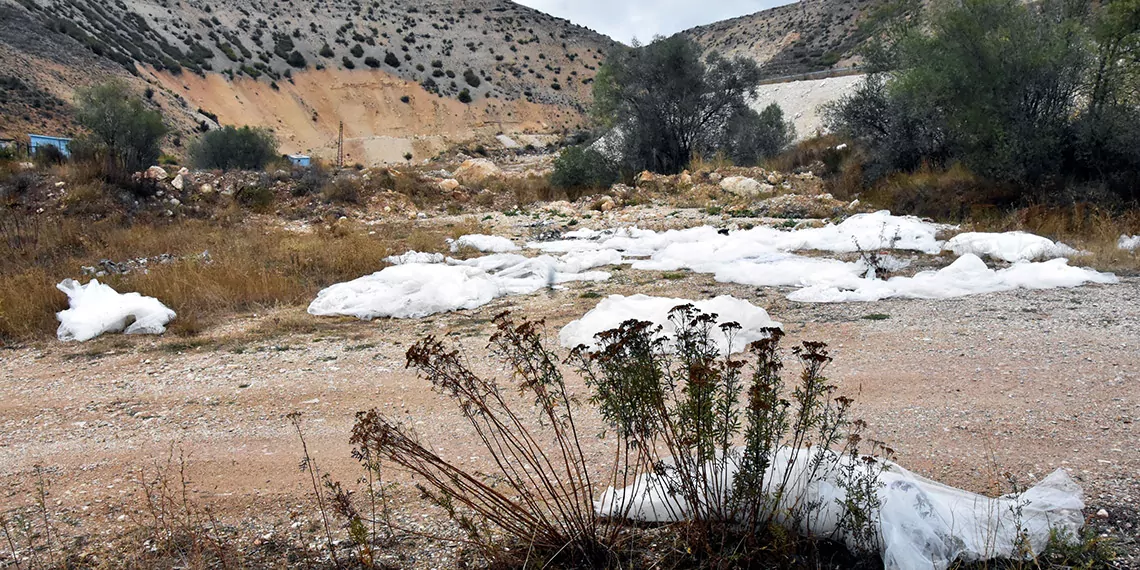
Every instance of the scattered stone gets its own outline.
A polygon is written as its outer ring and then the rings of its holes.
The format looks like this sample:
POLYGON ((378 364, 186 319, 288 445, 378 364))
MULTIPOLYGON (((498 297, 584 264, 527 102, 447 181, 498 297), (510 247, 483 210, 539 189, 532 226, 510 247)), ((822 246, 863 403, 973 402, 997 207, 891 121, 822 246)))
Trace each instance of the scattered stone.
POLYGON ((183 176, 180 172, 171 182, 171 186, 178 190, 182 190, 184 186, 184 181, 183 176))
POLYGON ((145 178, 156 180, 165 180, 168 176, 167 172, 160 166, 155 165, 147 169, 144 175, 145 178))
POLYGON ((1096 512, 1096 517, 1101 519, 1105 519, 1109 518, 1109 514, 1107 510, 1102 508, 1096 512))
POLYGON ((440 190, 447 192, 453 191, 459 188, 460 184, 457 179, 450 178, 442 180, 438 183, 440 190))
POLYGON ((500 175, 501 171, 493 162, 487 159, 480 158, 465 160, 455 172, 455 178, 464 183, 475 183, 480 182, 488 178, 500 175))
POLYGON ((203 194, 213 194, 214 190, 213 186, 209 184, 203 184, 199 186, 199 192, 203 194))

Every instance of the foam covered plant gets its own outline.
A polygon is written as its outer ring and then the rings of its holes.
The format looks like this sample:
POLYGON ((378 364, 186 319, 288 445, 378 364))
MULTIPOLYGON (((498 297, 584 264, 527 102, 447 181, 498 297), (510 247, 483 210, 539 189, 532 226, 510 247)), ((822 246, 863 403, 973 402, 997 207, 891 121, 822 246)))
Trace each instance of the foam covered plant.
POLYGON ((486 556, 499 563, 518 564, 536 560, 574 565, 605 566, 664 560, 714 566, 742 563, 782 563, 812 547, 795 537, 803 522, 823 511, 840 511, 845 531, 862 536, 869 551, 875 544, 876 481, 861 468, 836 476, 837 459, 847 454, 856 459, 861 423, 847 421, 851 400, 834 395, 836 388, 821 374, 830 360, 824 344, 806 342, 792 351, 803 367, 798 381, 789 391, 781 379, 780 329, 769 329, 767 338, 751 344, 739 358, 720 353, 714 334, 720 329, 731 341, 739 324, 716 325, 716 317, 684 304, 670 313, 676 333, 668 338, 657 325, 633 320, 598 335, 599 348, 578 347, 562 362, 543 342, 540 322, 515 323, 506 312, 497 316, 489 348, 513 373, 518 396, 509 387, 471 372, 460 353, 429 336, 408 349, 408 362, 439 391, 453 398, 496 467, 487 475, 463 469, 431 450, 409 428, 375 410, 360 413, 351 441, 371 456, 407 469, 426 482, 420 490, 453 517, 486 556), (630 513, 606 504, 607 488, 626 488, 645 475, 668 482, 668 515, 658 520, 684 521, 668 528, 670 548, 646 548, 656 532, 624 523, 630 513), (826 505, 795 501, 792 485, 825 477, 849 487, 844 504, 826 505), (589 464, 579 425, 586 414, 598 414, 605 425, 608 465, 589 464), (592 411, 585 408, 566 383, 566 367, 574 368, 586 381, 592 411), (776 457, 784 468, 772 469, 776 457))

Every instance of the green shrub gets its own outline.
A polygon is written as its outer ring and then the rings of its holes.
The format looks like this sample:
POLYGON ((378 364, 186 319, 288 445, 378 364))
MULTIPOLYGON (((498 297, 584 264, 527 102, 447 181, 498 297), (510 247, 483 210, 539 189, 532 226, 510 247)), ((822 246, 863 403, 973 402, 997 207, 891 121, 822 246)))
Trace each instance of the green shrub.
POLYGON ((567 190, 572 199, 576 199, 584 189, 601 189, 608 188, 619 179, 618 173, 612 162, 599 152, 584 146, 572 146, 564 148, 554 163, 554 171, 551 177, 551 184, 558 188, 567 190))
POLYGON ((465 88, 459 92, 458 96, 458 100, 462 103, 466 104, 472 102, 472 98, 470 93, 468 89, 465 88))
POLYGON ((390 52, 386 52, 384 62, 389 66, 395 68, 400 68, 401 63, 398 57, 394 53, 390 52))
POLYGON ((270 185, 264 179, 260 182, 243 186, 236 190, 234 196, 239 203, 256 211, 266 211, 271 207, 275 199, 274 193, 270 185))
POLYGON ((482 81, 476 73, 472 69, 467 69, 463 74, 465 82, 471 87, 476 88, 480 86, 482 81))
POLYGON ((364 63, 368 66, 372 68, 378 68, 380 65, 380 61, 374 57, 370 56, 364 59, 364 63))
POLYGON ((223 128, 207 132, 190 146, 190 155, 194 165, 200 168, 237 169, 254 170, 263 168, 268 162, 278 156, 277 143, 271 132, 266 129, 243 126, 238 128, 228 125, 223 128))
POLYGON ((350 52, 354 57, 359 58, 363 56, 364 52, 363 47, 359 44, 355 44, 350 50, 350 52))
POLYGON ((126 174, 142 170, 154 164, 160 155, 160 143, 167 130, 160 113, 148 108, 141 98, 134 96, 126 83, 120 80, 113 80, 76 92, 76 115, 78 120, 91 134, 84 138, 94 154, 100 155, 103 159, 105 175, 126 178, 126 174))
POLYGON ((354 69, 355 65, 353 61, 346 56, 342 56, 342 65, 347 69, 354 69))
POLYGON ((321 48, 319 52, 319 55, 325 58, 331 58, 335 56, 335 53, 326 42, 321 48))

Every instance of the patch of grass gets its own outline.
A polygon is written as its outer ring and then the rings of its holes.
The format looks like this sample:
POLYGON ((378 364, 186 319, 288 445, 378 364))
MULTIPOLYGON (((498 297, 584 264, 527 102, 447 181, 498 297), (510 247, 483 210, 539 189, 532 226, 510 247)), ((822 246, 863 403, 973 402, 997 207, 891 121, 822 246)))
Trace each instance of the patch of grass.
POLYGON ((877 321, 886 320, 891 318, 890 315, 881 313, 873 313, 862 316, 861 318, 866 320, 877 321))
POLYGON ((586 291, 580 294, 578 298, 587 299, 594 299, 602 297, 602 295, 596 291, 590 290, 591 291, 586 291))
MULTIPOLYGON (((159 299, 179 315, 170 325, 170 333, 191 338, 225 315, 245 311, 306 304, 320 288, 378 271, 385 256, 415 248, 421 251, 442 251, 446 235, 477 226, 464 224, 453 228, 431 227, 401 221, 365 229, 341 224, 333 231, 318 230, 311 233, 297 233, 240 219, 212 221, 185 219, 132 224, 113 218, 91 221, 66 217, 43 217, 39 223, 6 226, 0 216, 0 228, 9 227, 12 231, 0 234, 0 242, 9 246, 8 253, 0 258, 0 342, 12 343, 53 334, 58 325, 54 313, 67 308, 66 296, 54 287, 65 278, 82 279, 81 266, 94 264, 101 259, 120 260, 169 254, 177 258, 173 263, 153 264, 145 271, 101 278, 121 293, 133 291, 159 299)), ((316 330, 318 320, 305 314, 268 326, 284 333, 316 330)))
POLYGON ((684 279, 688 274, 681 272, 667 272, 662 275, 663 278, 669 280, 677 280, 684 279))

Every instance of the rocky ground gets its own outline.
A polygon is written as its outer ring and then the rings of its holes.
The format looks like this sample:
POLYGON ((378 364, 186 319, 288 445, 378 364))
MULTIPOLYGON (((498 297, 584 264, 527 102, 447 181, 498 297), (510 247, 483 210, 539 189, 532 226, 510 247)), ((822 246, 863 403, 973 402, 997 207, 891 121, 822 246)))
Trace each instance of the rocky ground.
MULTIPOLYGON (((191 495, 222 518, 257 533, 284 535, 317 519, 308 477, 297 469, 301 443, 284 415, 300 410, 309 447, 322 470, 349 484, 361 474, 347 443, 355 412, 375 407, 406 418, 440 454, 467 467, 488 468, 486 455, 449 402, 404 367, 403 353, 411 343, 429 333, 459 345, 478 372, 502 374, 500 366, 484 354, 493 315, 503 310, 545 320, 551 333, 597 304, 594 294, 635 293, 694 298, 726 293, 751 300, 785 325, 790 341, 828 341, 835 360, 828 373, 856 401, 855 414, 870 422, 870 437, 888 442, 898 452, 897 462, 921 474, 974 492, 1007 493, 1003 472, 1028 485, 1057 468, 1067 469, 1086 489, 1090 522, 1119 540, 1126 566, 1137 563, 1140 453, 1135 445, 1140 409, 1136 386, 1140 375, 1140 278, 1125 278, 1120 285, 982 295, 947 301, 896 300, 859 304, 801 304, 785 300, 786 291, 717 283, 707 275, 642 272, 625 268, 606 283, 579 283, 537 295, 503 298, 479 309, 416 320, 365 322, 308 317, 299 306, 236 316, 228 323, 194 339, 109 336, 84 344, 41 343, 0 352, 0 457, 6 489, 3 509, 28 505, 38 477, 50 484, 49 505, 79 531, 109 538, 133 521, 141 480, 162 470, 172 456, 185 455, 191 495)), ((417 499, 405 476, 397 476, 400 520, 419 526, 430 509, 417 499)), ((426 567, 453 567, 444 553, 422 554, 432 541, 414 540, 399 547, 405 564, 426 567)), ((606 443, 589 437, 589 453, 604 465, 606 443)), ((524 230, 526 225, 502 216, 485 223, 524 230)), ((601 430, 596 417, 587 415, 586 425, 601 430)), ((690 210, 672 217, 698 216, 690 210)))

